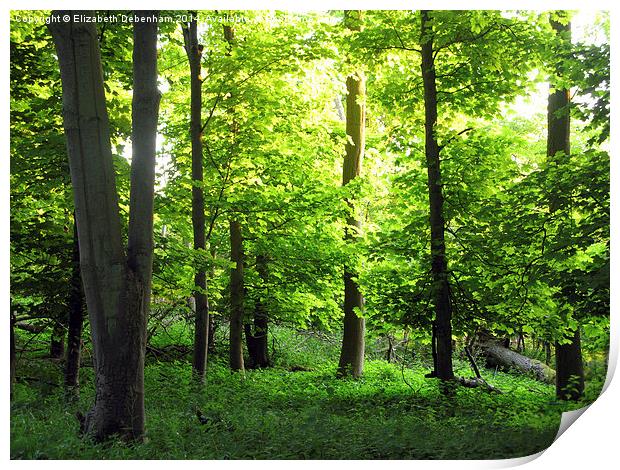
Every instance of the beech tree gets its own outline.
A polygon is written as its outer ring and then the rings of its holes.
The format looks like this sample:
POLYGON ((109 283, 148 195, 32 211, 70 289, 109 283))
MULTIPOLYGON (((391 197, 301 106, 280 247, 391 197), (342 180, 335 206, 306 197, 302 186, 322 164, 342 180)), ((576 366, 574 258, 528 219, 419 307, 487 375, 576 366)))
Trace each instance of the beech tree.
MULTIPOLYGON (((244 254, 242 225, 239 219, 239 214, 233 214, 229 221, 230 249, 230 260, 232 264, 230 271, 230 320, 229 343, 229 365, 232 370, 244 370, 243 341, 244 299, 245 295, 244 278, 244 254)), ((233 27, 229 25, 223 25, 224 38, 227 44, 227 55, 231 55, 235 34, 233 27)), ((236 135, 238 131, 234 107, 229 107, 227 111, 230 116, 230 132, 232 136, 231 146, 235 146, 236 135)))
POLYGON ((265 299, 265 290, 268 285, 268 256, 264 254, 258 254, 256 257, 256 270, 261 283, 262 288, 254 300, 253 316, 252 321, 253 325, 247 322, 244 325, 246 340, 250 362, 248 367, 255 368, 264 368, 270 366, 268 346, 269 316, 265 299))
MULTIPOLYGON (((192 220, 194 248, 197 260, 201 259, 206 247, 203 163, 202 132, 202 84, 201 73, 202 45, 198 43, 197 24, 197 18, 194 16, 187 26, 183 26, 184 44, 190 66, 191 108, 190 125, 191 138, 192 208, 192 220)), ((206 273, 203 264, 199 262, 195 268, 194 282, 195 286, 192 295, 195 300, 195 329, 194 336, 193 369, 199 381, 204 381, 207 358, 207 350, 209 334, 209 307, 207 295, 206 273)))
POLYGON ((243 236, 240 222, 231 219, 230 224, 230 246, 231 244, 230 259, 232 265, 230 269, 230 341, 229 362, 231 370, 244 370, 243 345, 244 291, 244 261, 243 236))
MULTIPOLYGON (((570 97, 570 87, 562 82, 566 77, 562 66, 557 66, 555 81, 559 82, 555 89, 551 89, 548 100, 548 112, 547 157, 561 167, 569 164, 571 151, 570 146, 570 112, 571 108, 570 97)), ((566 400, 579 400, 583 393, 584 387, 584 374, 581 350, 580 327, 578 322, 566 339, 562 338, 555 343, 556 374, 556 394, 559 399, 566 400)), ((556 18, 550 18, 552 28, 559 38, 560 42, 570 45, 571 39, 571 23, 564 12, 558 12, 556 18)), ((561 193, 553 196, 550 202, 550 213, 570 203, 561 193)))
POLYGON ((79 247, 77 226, 74 216, 73 239, 72 264, 68 305, 69 309, 68 322, 67 347, 65 370, 65 386, 69 395, 77 395, 79 388, 79 373, 81 358, 83 319, 84 312, 83 303, 83 293, 81 277, 79 247))
MULTIPOLYGON (((355 278, 357 274, 350 267, 345 265, 344 270, 344 314, 343 337, 337 376, 345 376, 360 377, 363 372, 365 345, 365 320, 363 316, 364 301, 357 282, 355 278)), ((363 71, 359 70, 354 74, 349 75, 346 80, 347 93, 346 102, 346 127, 347 141, 345 146, 346 152, 343 164, 343 178, 342 182, 343 187, 360 175, 365 143, 365 80, 363 71)), ((352 202, 348 201, 350 214, 347 218, 345 232, 345 240, 349 243, 353 244, 358 236, 358 232, 361 228, 361 222, 355 214, 356 210, 352 202)), ((361 31, 361 11, 352 12, 345 11, 345 23, 350 30, 361 31)))
POLYGON ((68 14, 70 21, 52 21, 49 26, 56 48, 61 74, 64 117, 63 121, 72 180, 78 234, 81 272, 90 320, 96 380, 96 395, 94 407, 83 416, 82 430, 99 441, 118 433, 126 439, 141 439, 144 433, 144 359, 146 343, 146 325, 150 302, 153 244, 153 211, 156 133, 160 95, 157 86, 157 24, 155 11, 136 11, 135 15, 140 18, 134 25, 132 124, 132 155, 130 208, 127 249, 122 246, 121 224, 110 141, 110 133, 97 31, 93 20, 94 12, 54 11, 51 16, 59 19, 68 14))
POLYGON ((420 33, 421 55, 421 70, 424 92, 424 104, 425 152, 428 177, 428 185, 431 238, 430 242, 431 254, 432 292, 435 314, 433 325, 434 365, 434 375, 443 380, 450 380, 454 378, 452 363, 452 310, 445 241, 445 222, 443 210, 444 198, 442 190, 440 152, 436 134, 437 116, 437 93, 435 63, 435 52, 433 46, 433 27, 430 20, 428 11, 422 10, 420 14, 421 24, 420 33))

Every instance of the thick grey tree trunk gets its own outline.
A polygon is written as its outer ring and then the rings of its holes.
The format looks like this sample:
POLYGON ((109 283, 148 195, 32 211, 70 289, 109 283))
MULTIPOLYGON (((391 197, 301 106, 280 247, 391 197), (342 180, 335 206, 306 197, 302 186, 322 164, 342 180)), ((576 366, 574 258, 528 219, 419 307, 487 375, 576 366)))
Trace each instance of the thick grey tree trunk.
MULTIPOLYGON (((566 400, 579 400, 583 394, 584 386, 584 375, 582 359, 579 327, 576 328, 567 344, 555 343, 556 370, 556 394, 559 399, 566 400)), ((547 154, 549 159, 553 159, 560 165, 568 165, 570 153, 570 89, 557 89, 548 96, 548 125, 547 154)), ((556 33, 563 36, 562 40, 570 42, 570 22, 565 24, 552 20, 551 24, 556 33)), ((557 210, 568 202, 559 194, 554 196, 550 202, 550 212, 557 210)), ((565 73, 560 67, 556 72, 559 77, 565 73)))
MULTIPOLYGON (((76 12, 92 19, 93 12, 60 11, 52 14, 61 16, 70 15, 70 22, 50 23, 60 65, 63 94, 64 123, 74 195, 80 254, 81 273, 90 320, 96 380, 95 406, 85 416, 82 430, 97 440, 102 440, 116 434, 128 439, 141 439, 144 433, 144 361, 147 313, 149 308, 152 261, 152 231, 155 143, 159 98, 156 63, 157 23, 134 23, 134 85, 132 109, 132 161, 130 215, 127 254, 123 251, 120 219, 109 133, 109 125, 97 33, 94 23, 73 21, 76 12)), ((137 16, 151 16, 156 12, 136 11, 137 16)))
MULTIPOLYGON (((357 275, 351 267, 345 265, 343 278, 344 282, 344 312, 343 337, 337 376, 342 377, 349 376, 357 378, 363 374, 365 346, 365 320, 363 316, 364 300, 357 283, 354 279, 357 275)), ((348 137, 345 146, 346 153, 343 164, 343 187, 360 175, 365 143, 365 79, 362 71, 358 71, 355 75, 350 75, 346 81, 347 90, 346 107, 346 132, 348 137)), ((354 244, 361 226, 361 221, 355 217, 355 209, 352 202, 348 201, 349 206, 352 213, 347 219, 347 228, 345 228, 345 240, 350 244, 354 244)), ((361 31, 361 11, 345 11, 345 23, 350 30, 361 31)))
POLYGON ((433 32, 428 11, 422 10, 421 14, 421 68, 424 91, 425 123, 425 151, 428 175, 431 239, 431 268, 433 279, 433 292, 432 296, 435 312, 434 328, 436 347, 436 359, 434 375, 443 380, 450 380, 454 378, 452 363, 452 338, 451 325, 452 309, 446 255, 445 239, 444 234, 445 228, 440 160, 440 149, 435 132, 438 114, 437 101, 436 75, 434 61, 433 32))
MULTIPOLYGON (((201 69, 202 46, 198 43, 197 30, 197 21, 195 17, 184 30, 185 48, 190 63, 191 101, 191 116, 190 121, 192 156, 192 219, 194 246, 194 250, 201 250, 200 258, 204 257, 206 246, 205 221, 203 161, 202 135, 202 81, 200 77, 201 69)), ((196 377, 200 382, 204 382, 208 351, 209 307, 207 295, 206 273, 203 266, 197 266, 195 270, 195 276, 194 280, 195 288, 192 294, 195 300, 195 329, 193 359, 193 371, 196 377)))

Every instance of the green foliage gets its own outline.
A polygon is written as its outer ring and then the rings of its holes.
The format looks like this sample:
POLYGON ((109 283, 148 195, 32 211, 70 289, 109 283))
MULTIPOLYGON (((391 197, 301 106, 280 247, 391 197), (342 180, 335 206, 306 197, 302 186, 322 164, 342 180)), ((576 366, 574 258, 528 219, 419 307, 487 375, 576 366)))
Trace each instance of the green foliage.
MULTIPOLYGON (((505 394, 460 388, 446 398, 435 381, 423 378, 431 365, 430 328, 432 319, 427 180, 420 43, 433 39, 439 116, 434 132, 441 148, 441 180, 453 312, 456 374, 471 375, 461 347, 480 331, 506 338, 525 335, 527 356, 546 360, 543 343, 564 342, 576 328, 581 328, 586 379, 585 404, 595 399, 603 386, 609 343, 610 224, 609 175, 609 17, 602 13, 593 27, 594 37, 572 43, 552 31, 549 18, 567 21, 569 16, 546 12, 470 11, 434 11, 429 14, 432 37, 420 38, 420 12, 374 10, 359 15, 360 32, 346 28, 341 11, 306 13, 251 11, 233 12, 245 21, 223 22, 224 12, 197 12, 202 53, 203 156, 207 249, 192 249, 191 171, 189 67, 179 23, 160 24, 158 60, 162 97, 159 121, 152 300, 148 331, 146 386, 148 440, 132 447, 116 441, 98 446, 78 438, 74 411, 87 409, 94 396, 92 369, 83 366, 81 401, 67 405, 59 388, 61 367, 42 360, 50 341, 49 328, 33 337, 18 329, 18 378, 11 410, 11 451, 14 458, 496 458, 524 455, 543 449, 553 439, 564 406, 555 402, 553 388, 514 373, 483 371, 484 377, 505 394), (269 315, 269 350, 274 369, 231 375, 225 367, 228 343, 230 248, 228 221, 240 221, 244 237, 246 323, 260 304, 269 315), (359 381, 334 380, 341 335, 344 266, 352 267, 365 300, 368 358, 364 377, 359 381), (347 139, 343 111, 346 76, 361 69, 366 77, 366 142, 361 176, 342 188, 342 162, 347 139), (189 375, 194 316, 189 301, 197 269, 207 273, 209 305, 218 325, 205 388, 198 390, 189 375), (572 89, 571 154, 547 158, 545 103, 534 102, 531 116, 519 111, 519 99, 541 100, 540 83, 572 89), (347 216, 362 221, 355 245, 343 243, 347 216), (386 364, 386 337, 395 343, 397 364, 386 364), (234 40, 226 41, 222 24, 234 27, 234 40), (200 426, 196 409, 208 423, 200 426)), ((72 194, 63 135, 60 79, 51 38, 43 23, 11 21, 11 309, 17 318, 45 328, 66 317, 73 239, 72 194)), ((129 207, 132 30, 130 24, 98 25, 120 209, 126 217, 129 207)), ((83 335, 85 366, 91 363, 88 327, 83 335)), ((29 12, 43 20, 49 11, 29 12)))
MULTIPOLYGON (((69 295, 73 238, 73 198, 63 129, 60 75, 54 53, 54 44, 44 21, 22 22, 12 20, 11 35, 11 120, 10 124, 11 154, 10 196, 11 200, 11 309, 18 319, 31 318, 52 319, 65 325, 67 299, 69 295)), ((130 133, 131 71, 131 27, 116 25, 101 33, 104 70, 113 144, 119 154, 130 133)), ((120 207, 126 211, 128 205, 129 167, 125 159, 115 154, 120 207)), ((11 15, 44 20, 49 11, 13 11, 11 15)))
MULTIPOLYGON (((454 398, 444 398, 436 381, 423 378, 426 369, 418 367, 404 369, 404 382, 400 366, 379 361, 368 362, 364 379, 356 380, 335 380, 337 349, 330 340, 282 328, 276 333, 278 347, 298 356, 280 357, 280 366, 267 370, 233 374, 218 359, 209 365, 206 388, 198 390, 192 382, 189 369, 184 362, 152 362, 145 370, 148 431, 145 444, 129 445, 116 441, 97 445, 78 437, 74 411, 86 409, 93 397, 93 379, 90 369, 83 368, 80 402, 67 405, 59 387, 45 389, 21 382, 16 385, 11 411, 11 457, 18 459, 267 459, 316 458, 320 459, 479 458, 506 458, 531 454, 548 446, 557 432, 561 411, 567 409, 554 401, 554 388, 525 378, 499 372, 488 381, 503 390, 504 394, 491 394, 481 389, 458 389, 454 398), (313 357, 312 370, 302 370, 302 357, 313 357), (203 425, 197 417, 196 409, 202 417, 203 425), (291 373, 293 364, 299 367, 291 373)), ((54 366, 32 359, 22 366, 30 372, 54 366)), ((47 379, 58 380, 52 373, 47 379)))

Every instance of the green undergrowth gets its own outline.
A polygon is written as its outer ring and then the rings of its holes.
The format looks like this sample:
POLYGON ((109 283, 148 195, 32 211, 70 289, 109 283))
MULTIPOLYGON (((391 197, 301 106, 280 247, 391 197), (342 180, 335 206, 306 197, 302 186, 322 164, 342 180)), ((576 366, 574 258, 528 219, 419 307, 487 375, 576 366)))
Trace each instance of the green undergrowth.
MULTIPOLYGON (((334 345, 324 337, 281 330, 276 332, 283 347, 272 369, 230 373, 221 354, 212 355, 205 386, 200 388, 192 382, 189 362, 149 359, 145 374, 147 427, 145 443, 130 445, 117 441, 97 445, 79 437, 76 411, 85 411, 92 403, 94 394, 92 369, 84 367, 82 371, 82 389, 79 401, 67 404, 60 386, 61 366, 41 358, 23 358, 19 366, 31 378, 16 383, 11 408, 11 456, 15 459, 496 459, 529 455, 549 446, 557 432, 561 413, 567 406, 554 401, 554 388, 524 377, 500 372, 486 371, 488 382, 502 390, 502 394, 460 387, 446 394, 436 379, 423 378, 428 369, 421 365, 408 368, 378 360, 367 361, 363 378, 359 380, 336 380, 336 356, 325 356, 333 353, 334 345)), ((458 375, 471 376, 465 363, 456 362, 458 375)), ((160 337, 159 348, 167 346, 160 337)))

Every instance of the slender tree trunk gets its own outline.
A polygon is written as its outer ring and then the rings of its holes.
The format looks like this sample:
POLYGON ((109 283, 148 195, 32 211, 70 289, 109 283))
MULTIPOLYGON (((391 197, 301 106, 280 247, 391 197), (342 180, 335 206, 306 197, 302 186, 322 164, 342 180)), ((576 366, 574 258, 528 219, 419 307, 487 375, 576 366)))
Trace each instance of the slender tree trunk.
POLYGON ((55 359, 59 359, 63 358, 65 351, 65 342, 66 328, 60 320, 56 320, 53 327, 51 336, 50 345, 50 357, 55 359))
MULTIPOLYGON (((337 373, 338 377, 350 376, 357 378, 363 374, 365 345, 365 320, 363 316, 364 299, 355 280, 356 274, 351 267, 345 265, 343 278, 344 282, 344 324, 342 345, 337 373)), ((365 79, 362 71, 358 71, 355 75, 348 76, 346 82, 347 89, 346 110, 346 130, 348 138, 345 147, 346 152, 343 164, 343 187, 360 175, 361 167, 365 144, 365 79)), ((356 219, 354 204, 347 200, 352 214, 347 219, 347 228, 345 228, 345 240, 350 244, 354 244, 361 226, 361 221, 356 219)), ((352 12, 346 11, 345 19, 348 29, 361 31, 361 11, 352 12)))
POLYGON ((15 317, 11 313, 10 326, 10 395, 12 399, 13 393, 15 380, 16 368, 16 351, 15 336, 14 331, 15 317))
POLYGON ((243 264, 244 260, 242 231, 240 223, 236 221, 230 221, 231 260, 234 264, 230 274, 230 299, 231 303, 230 326, 230 368, 233 370, 244 370, 243 347, 243 328, 244 306, 244 268, 243 264))
MULTIPOLYGON (((206 245, 205 222, 203 160, 202 135, 202 80, 200 76, 201 68, 202 46, 198 43, 197 30, 197 21, 195 17, 184 30, 185 46, 190 65, 191 97, 191 117, 190 121, 192 154, 192 220, 194 244, 194 250, 201 252, 201 258, 205 253, 206 245)), ((204 381, 207 360, 208 348, 209 308, 207 294, 206 272, 202 266, 196 266, 195 271, 193 298, 195 298, 195 328, 193 366, 193 371, 196 377, 200 382, 204 381)))
MULTIPOLYGON (((209 354, 215 352, 215 333, 217 326, 215 319, 210 306, 209 310, 208 321, 208 342, 207 346, 209 354)), ((214 278, 215 274, 215 263, 216 253, 215 249, 211 248, 210 252, 212 260, 210 273, 209 278, 210 280, 214 278)))
POLYGON ((209 316, 208 337, 208 353, 215 353, 215 333, 217 326, 217 324, 215 320, 215 316, 210 312, 209 316))
MULTIPOLYGON (((230 282, 230 298, 231 304, 230 321, 229 362, 231 370, 244 370, 243 349, 243 328, 244 306, 244 261, 243 240, 241 222, 237 219, 230 219, 229 224, 230 229, 231 261, 236 265, 231 269, 230 282)), ((234 38, 234 29, 228 25, 223 25, 224 38, 228 44, 227 56, 231 54, 234 38)), ((235 116, 235 111, 232 106, 228 111, 232 117, 231 128, 231 132, 234 139, 238 131, 235 116)))
POLYGON ((65 388, 68 394, 77 396, 79 392, 79 374, 81 357, 83 318, 83 295, 80 270, 79 247, 77 226, 74 215, 73 253, 72 256, 72 271, 68 304, 69 308, 67 349, 67 356, 65 368, 65 388))
MULTIPOLYGON (((70 22, 50 23, 60 65, 63 94, 64 123, 74 195, 79 244, 81 273, 90 320, 96 380, 95 405, 83 419, 82 430, 97 440, 102 440, 118 433, 126 439, 141 439, 144 433, 144 357, 146 342, 146 322, 150 299, 150 281, 152 265, 152 225, 156 128, 159 102, 156 63, 157 23, 141 22, 134 23, 134 78, 132 112, 132 159, 130 213, 127 254, 123 251, 120 219, 111 149, 102 70, 93 12, 76 12, 92 20, 84 22, 74 21, 74 11, 53 12, 58 17, 69 16, 70 22)), ((136 11, 136 16, 151 16, 156 12, 136 11)))
MULTIPOLYGON (((270 366, 268 351, 268 313, 265 305, 262 299, 262 292, 261 291, 255 301, 255 308, 253 316, 253 330, 251 324, 245 324, 246 339, 250 361, 249 368, 265 368, 270 366)), ((256 255, 256 265, 258 274, 265 287, 268 280, 268 258, 264 255, 256 255)))
POLYGON ((386 352, 386 360, 388 363, 392 362, 395 356, 394 343, 394 337, 390 334, 386 334, 386 338, 388 342, 388 348, 386 352))
MULTIPOLYGON (((582 360, 579 325, 570 338, 570 342, 566 344, 556 342, 555 347, 556 369, 556 394, 559 399, 566 400, 579 400, 583 394, 584 384, 584 374, 582 360)), ((570 148, 570 90, 560 88, 549 94, 548 105, 548 127, 547 150, 548 157, 563 165, 569 164, 570 148)), ((570 22, 564 25, 552 19, 551 24, 556 33, 563 36, 564 41, 570 42, 570 33, 571 29, 570 22)), ((550 202, 550 211, 554 212, 567 203, 560 194, 554 196, 550 202)), ((556 70, 557 76, 565 75, 561 67, 556 70)))
POLYGON ((452 310, 444 234, 445 224, 443 210, 443 200, 440 163, 440 151, 435 132, 435 127, 437 123, 437 100, 436 75, 434 63, 433 34, 428 11, 422 10, 421 15, 421 68, 424 90, 425 122, 425 149, 428 177, 431 237, 431 251, 433 286, 433 300, 435 311, 436 345, 437 355, 435 375, 442 380, 450 380, 454 378, 452 363, 452 337, 451 324, 452 310))
POLYGON ((525 349, 525 345, 524 334, 521 332, 519 332, 517 336, 517 341, 516 348, 517 352, 523 352, 525 349))

